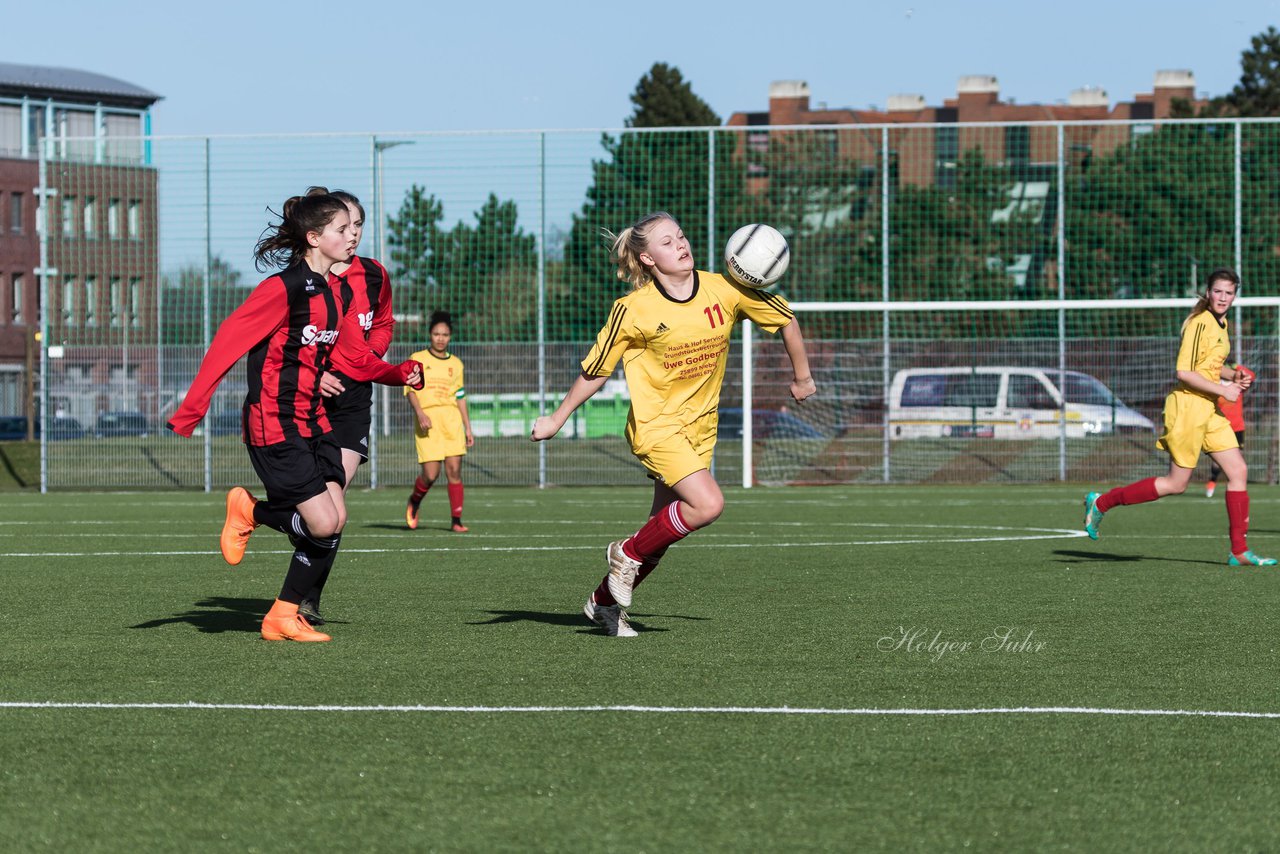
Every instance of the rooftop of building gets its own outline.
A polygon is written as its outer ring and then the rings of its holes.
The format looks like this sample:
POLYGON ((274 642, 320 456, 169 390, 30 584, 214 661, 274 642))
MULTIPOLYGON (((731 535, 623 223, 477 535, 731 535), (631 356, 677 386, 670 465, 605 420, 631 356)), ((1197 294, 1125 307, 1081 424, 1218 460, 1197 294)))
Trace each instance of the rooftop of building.
POLYGON ((0 96, 56 100, 145 109, 161 99, 161 95, 131 83, 105 75, 76 69, 0 62, 0 96))

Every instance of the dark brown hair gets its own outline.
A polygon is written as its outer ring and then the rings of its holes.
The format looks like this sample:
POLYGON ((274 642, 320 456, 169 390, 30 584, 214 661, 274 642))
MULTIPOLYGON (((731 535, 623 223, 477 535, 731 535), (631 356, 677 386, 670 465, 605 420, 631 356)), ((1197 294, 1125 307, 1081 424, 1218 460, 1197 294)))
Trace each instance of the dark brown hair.
POLYGON ((310 247, 307 238, 307 233, 321 233, 336 215, 347 211, 346 202, 322 188, 310 188, 305 195, 291 197, 284 202, 280 216, 281 222, 267 227, 263 232, 255 248, 254 255, 257 269, 262 272, 269 270, 293 266, 301 261, 310 247))

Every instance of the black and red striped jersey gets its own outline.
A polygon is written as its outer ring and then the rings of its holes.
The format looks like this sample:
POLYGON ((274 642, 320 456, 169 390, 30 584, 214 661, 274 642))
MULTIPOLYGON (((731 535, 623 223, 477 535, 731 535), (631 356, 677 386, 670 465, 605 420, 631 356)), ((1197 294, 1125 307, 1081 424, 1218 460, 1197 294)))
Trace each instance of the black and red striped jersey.
POLYGON ((359 372, 359 358, 354 356, 355 349, 362 346, 378 357, 384 356, 390 347, 394 325, 390 277, 382 264, 372 258, 353 256, 347 269, 340 276, 344 283, 344 293, 347 304, 339 346, 332 352, 333 369, 348 376, 356 376, 359 372))
POLYGON ((330 431, 319 387, 320 375, 329 368, 331 351, 338 339, 345 306, 335 289, 340 284, 338 278, 322 276, 301 262, 261 282, 244 303, 221 324, 184 400, 168 423, 177 434, 189 437, 206 412, 215 388, 239 359, 247 354, 248 393, 244 405, 244 441, 255 446, 271 445, 295 436, 312 437, 330 431))

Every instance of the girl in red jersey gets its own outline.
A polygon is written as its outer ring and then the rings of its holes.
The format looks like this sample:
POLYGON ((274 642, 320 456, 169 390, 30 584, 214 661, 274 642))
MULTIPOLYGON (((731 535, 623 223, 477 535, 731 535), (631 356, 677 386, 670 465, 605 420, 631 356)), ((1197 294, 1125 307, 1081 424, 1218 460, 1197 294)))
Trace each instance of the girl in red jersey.
MULTIPOLYGON (((269 501, 260 504, 241 486, 227 493, 227 516, 220 543, 224 558, 233 566, 241 561, 249 535, 261 523, 288 534, 296 547, 281 592, 262 623, 261 635, 266 640, 329 641, 329 635, 315 631, 298 610, 298 604, 334 559, 346 512, 342 489, 345 481, 340 452, 321 403, 320 376, 329 367, 331 350, 340 336, 345 307, 332 266, 351 257, 355 245, 345 202, 327 193, 293 197, 284 202, 280 224, 267 228, 254 253, 260 269, 273 264, 286 268, 265 280, 221 325, 191 386, 168 426, 180 435, 190 436, 206 412, 216 387, 235 363, 247 353, 249 390, 243 407, 242 434, 252 463, 264 485, 269 501)), ((420 383, 420 366, 410 361, 397 366, 360 359, 359 377, 395 385, 420 383)))
MULTIPOLYGON (((367 461, 371 418, 372 390, 370 382, 354 378, 361 372, 360 362, 371 357, 379 359, 389 350, 394 325, 391 284, 387 271, 377 260, 355 254, 361 239, 366 214, 357 196, 342 190, 334 190, 331 194, 345 203, 351 222, 350 232, 354 242, 351 256, 345 261, 335 264, 330 272, 341 279, 348 302, 341 335, 331 355, 332 369, 322 374, 320 384, 325 410, 341 453, 345 479, 344 492, 353 480, 360 465, 367 461)), ((319 610, 320 599, 331 568, 324 571, 300 604, 299 611, 314 625, 325 625, 319 610)), ((312 187, 308 193, 328 193, 324 187, 312 187)))
POLYGON ((633 590, 656 566, 671 544, 718 519, 724 507, 724 496, 709 469, 717 434, 719 395, 727 360, 731 329, 739 318, 749 318, 768 332, 780 332, 794 372, 788 390, 798 403, 816 392, 799 326, 784 298, 733 283, 719 275, 695 269, 690 246, 678 223, 668 214, 654 212, 613 238, 612 251, 619 278, 632 284, 633 290, 616 302, 576 380, 555 412, 535 420, 531 436, 535 442, 552 438, 573 412, 603 386, 621 361, 632 400, 626 433, 634 453, 655 482, 650 519, 632 537, 610 544, 606 552, 609 572, 584 604, 584 614, 613 637, 636 637, 624 609, 631 604, 633 590))
POLYGON ((1085 497, 1084 529, 1089 537, 1097 540, 1103 515, 1117 505, 1141 504, 1185 492, 1201 453, 1207 451, 1228 477, 1226 504, 1229 526, 1229 566, 1264 566, 1277 564, 1277 559, 1258 556, 1248 548, 1249 497, 1247 490, 1247 467, 1231 425, 1217 409, 1218 397, 1235 402, 1251 383, 1253 377, 1223 363, 1230 351, 1226 314, 1237 295, 1240 279, 1233 270, 1222 268, 1210 273, 1207 287, 1184 323, 1176 363, 1177 387, 1165 398, 1164 427, 1156 445, 1170 454, 1170 466, 1167 475, 1145 479, 1104 493, 1092 492, 1085 497))

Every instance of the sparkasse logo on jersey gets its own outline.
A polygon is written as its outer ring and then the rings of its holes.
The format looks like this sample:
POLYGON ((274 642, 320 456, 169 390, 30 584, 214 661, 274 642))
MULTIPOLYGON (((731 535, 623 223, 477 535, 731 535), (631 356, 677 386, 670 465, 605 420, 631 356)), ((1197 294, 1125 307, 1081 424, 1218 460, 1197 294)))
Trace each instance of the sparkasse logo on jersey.
POLYGON ((301 337, 301 344, 304 346, 313 346, 319 344, 332 344, 338 339, 339 330, 321 330, 314 324, 309 324, 302 330, 301 337))

